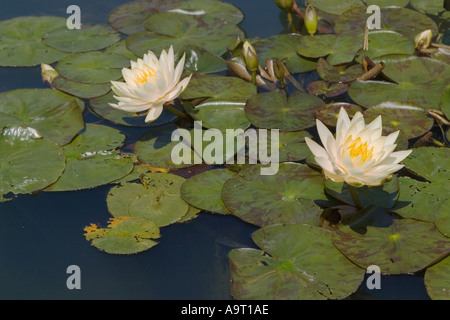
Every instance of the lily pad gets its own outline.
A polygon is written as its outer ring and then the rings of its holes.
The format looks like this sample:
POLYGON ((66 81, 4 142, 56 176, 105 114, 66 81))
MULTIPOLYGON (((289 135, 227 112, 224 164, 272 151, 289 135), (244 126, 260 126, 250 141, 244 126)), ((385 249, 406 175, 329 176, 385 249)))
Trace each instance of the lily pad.
POLYGON ((299 224, 290 225, 273 225, 265 227, 255 232, 252 237, 255 242, 262 250, 246 248, 232 250, 229 254, 230 266, 232 278, 231 293, 235 299, 276 300, 311 300, 342 299, 354 293, 364 278, 364 270, 354 265, 341 255, 331 242, 330 232, 321 228, 299 224))
POLYGON ((183 48, 183 53, 186 54, 185 63, 185 70, 192 72, 201 73, 217 73, 223 71, 227 69, 227 65, 224 59, 218 56, 211 53, 203 48, 187 46, 183 48))
POLYGON ((440 206, 436 214, 435 222, 436 226, 441 233, 450 238, 450 214, 448 209, 450 204, 450 199, 448 198, 444 201, 442 201, 440 206))
POLYGON ((181 195, 184 200, 194 207, 211 212, 223 214, 230 214, 230 212, 223 202, 221 195, 223 185, 227 180, 236 176, 235 173, 227 169, 217 169, 204 172, 191 177, 184 182, 181 188, 181 195))
POLYGON ((392 219, 390 215, 381 208, 373 207, 362 211, 338 225, 333 232, 332 239, 337 248, 350 260, 365 269, 371 265, 378 265, 382 273, 395 274, 414 273, 425 268, 450 252, 450 240, 441 234, 431 222, 418 221, 413 219, 392 219))
POLYGON ((439 0, 411 0, 410 2, 412 7, 418 11, 424 13, 428 14, 437 15, 442 11, 445 11, 444 5, 443 1, 439 0))
POLYGON ((96 224, 92 224, 84 229, 85 233, 84 235, 87 241, 92 241, 91 244, 100 250, 110 254, 135 254, 149 249, 158 244, 154 239, 160 238, 160 231, 157 225, 152 221, 144 218, 132 217, 120 217, 110 219, 107 228, 99 228, 96 224))
POLYGON ((133 34, 127 38, 127 46, 136 56, 141 56, 149 50, 157 52, 172 45, 175 51, 182 51, 185 46, 194 46, 203 48, 212 53, 219 56, 226 52, 228 44, 233 43, 237 37, 245 38, 243 31, 238 27, 222 19, 206 16, 198 16, 181 14, 173 12, 165 12, 152 15, 146 20, 144 24, 149 31, 144 31, 133 34), (173 22, 167 25, 167 21, 173 22))
POLYGON ((8 193, 19 194, 24 194, 34 192, 42 189, 55 182, 60 176, 65 168, 65 158, 61 148, 55 143, 40 137, 40 135, 35 129, 19 126, 12 126, 1 129, 0 138, 0 200, 1 202, 8 193))
POLYGON ((399 58, 394 56, 389 58, 383 58, 385 65, 383 73, 397 83, 382 81, 356 81, 350 86, 349 93, 351 99, 361 106, 368 107, 379 104, 386 101, 402 101, 414 103, 427 109, 439 109, 440 102, 442 93, 450 80, 450 66, 437 60, 427 58, 415 57, 399 58))
POLYGON ((311 71, 316 69, 316 61, 310 59, 306 59, 298 55, 297 52, 300 47, 299 41, 302 36, 290 34, 284 35, 278 35, 265 39, 260 39, 253 42, 252 44, 258 54, 259 62, 261 66, 266 66, 266 59, 271 59, 276 58, 282 60, 288 70, 292 73, 301 73, 311 71))
POLYGON ((348 67, 344 65, 333 66, 330 62, 323 58, 319 58, 317 65, 317 71, 320 77, 324 80, 331 82, 339 83, 343 82, 347 83, 355 80, 364 73, 363 68, 359 65, 356 64, 352 66, 348 67))
POLYGON ((181 95, 181 100, 186 100, 203 99, 192 107, 186 106, 185 109, 195 120, 202 121, 202 125, 207 128, 212 128, 224 131, 227 129, 245 129, 251 125, 246 116, 244 109, 245 103, 251 96, 257 93, 256 87, 252 84, 238 78, 232 77, 220 77, 215 76, 211 77, 205 77, 193 78, 186 89, 181 95))
POLYGON ((413 104, 397 101, 388 101, 371 107, 364 111, 363 115, 367 123, 369 123, 380 115, 382 116, 383 128, 383 135, 387 135, 398 130, 400 130, 407 139, 410 139, 418 137, 426 133, 431 130, 434 124, 434 119, 421 107, 413 104))
POLYGON ((43 39, 45 35, 53 30, 66 26, 66 19, 57 17, 43 16, 39 17, 18 17, 13 19, 0 21, 0 66, 7 67, 19 67, 35 66, 42 63, 51 64, 67 56, 68 53, 57 50, 50 47, 43 43, 43 39))
POLYGON ((91 25, 83 24, 80 29, 69 29, 65 26, 51 31, 44 36, 43 42, 47 45, 55 49, 65 52, 73 53, 80 52, 85 52, 99 50, 103 49, 113 44, 121 39, 120 35, 115 30, 108 26, 104 25, 91 25))
POLYGON ((317 96, 323 95, 326 97, 331 98, 339 96, 345 94, 348 90, 348 84, 344 83, 331 83, 327 81, 318 80, 310 82, 307 86, 307 90, 309 94, 317 96))
POLYGON ((58 91, 49 89, 20 89, 6 92, 0 94, 0 123, 7 125, 22 125, 32 127, 40 132, 44 136, 60 145, 64 145, 70 142, 78 132, 84 128, 84 123, 82 113, 85 104, 80 100, 74 97, 58 91), (4 115, 8 116, 7 120, 4 119, 4 115))
POLYGON ((88 83, 84 83, 68 80, 64 78, 60 77, 56 77, 52 82, 52 88, 59 90, 71 95, 84 99, 88 99, 102 96, 108 93, 111 89, 111 83, 98 83, 92 84, 88 83))
POLYGON ((447 119, 450 119, 450 85, 448 85, 444 90, 444 91, 441 98, 440 108, 441 110, 445 115, 447 119))
POLYGON ((136 61, 138 58, 135 54, 130 51, 126 46, 126 40, 121 40, 108 47, 103 51, 106 53, 111 54, 115 54, 124 56, 130 60, 136 61))
POLYGON ((325 103, 320 98, 301 92, 297 92, 293 94, 288 98, 282 92, 272 92, 270 93, 264 93, 252 96, 247 102, 245 106, 245 112, 247 117, 253 125, 259 128, 276 128, 282 131, 297 131, 315 126, 313 111, 325 103))
POLYGON ((111 54, 100 52, 88 52, 86 53, 75 53, 59 61, 55 66, 56 71, 58 72, 60 76, 66 79, 78 82, 87 83, 110 83, 111 80, 119 80, 122 76, 122 68, 130 68, 130 60, 124 56, 116 54, 111 54))
POLYGON ((344 102, 332 102, 334 103, 329 103, 318 108, 314 113, 315 117, 328 126, 336 127, 339 113, 340 109, 343 107, 351 119, 356 112, 361 112, 364 110, 360 106, 344 102))
POLYGON ((450 152, 448 148, 424 147, 415 148, 413 153, 403 160, 405 166, 417 174, 430 181, 438 181, 446 184, 450 178, 450 167, 448 161, 448 159, 450 152))
POLYGON ((174 223, 180 220, 188 211, 189 205, 181 198, 180 191, 181 186, 186 179, 169 173, 146 173, 141 178, 143 184, 131 183, 125 183, 110 190, 107 197, 107 203, 110 213, 115 217, 125 216, 140 217, 154 221, 160 227, 166 226, 174 223))
POLYGON ((139 127, 156 127, 164 124, 173 122, 177 117, 176 115, 164 109, 162 113, 155 121, 148 123, 144 122, 144 117, 136 116, 131 113, 111 107, 109 103, 117 103, 117 101, 114 97, 115 94, 111 91, 105 95, 95 98, 89 100, 89 104, 93 112, 98 116, 112 123, 126 126, 139 127))
POLYGON ((436 300, 450 300, 450 275, 450 256, 430 267, 426 270, 424 278, 426 289, 431 299, 436 300))
POLYGON ((260 226, 281 223, 307 223, 318 226, 319 216, 322 210, 316 203, 326 199, 323 192, 322 175, 302 164, 296 164, 280 163, 278 173, 274 175, 261 175, 260 166, 254 165, 240 171, 238 176, 226 181, 222 190, 222 197, 226 206, 234 215, 247 222, 260 226))
POLYGON ((338 2, 331 0, 310 0, 308 1, 313 7, 317 8, 322 11, 332 14, 336 15, 340 15, 347 11, 352 9, 355 8, 359 8, 363 7, 362 1, 358 0, 338 1, 338 2))
POLYGON ((86 130, 75 138, 72 142, 64 147, 64 153, 66 156, 66 169, 61 177, 53 185, 46 189, 46 191, 65 191, 91 188, 109 183, 122 177, 130 173, 133 168, 133 160, 128 157, 122 157, 118 150, 122 145, 126 137, 117 130, 106 126, 91 124, 86 124, 86 130))
POLYGON ((367 6, 373 5, 377 5, 380 7, 388 7, 392 6, 399 7, 404 7, 408 5, 409 1, 410 0, 366 0, 363 2, 365 2, 367 6))

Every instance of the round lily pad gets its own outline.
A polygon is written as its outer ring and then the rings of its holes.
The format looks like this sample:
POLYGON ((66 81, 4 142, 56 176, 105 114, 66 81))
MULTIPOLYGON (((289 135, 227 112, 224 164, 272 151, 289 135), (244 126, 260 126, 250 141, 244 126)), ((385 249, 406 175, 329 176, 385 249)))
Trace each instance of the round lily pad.
POLYGON ((64 145, 70 142, 78 132, 84 128, 84 123, 82 113, 85 104, 80 100, 74 97, 58 91, 49 89, 19 89, 0 94, 0 123, 7 125, 22 125, 32 127, 40 132, 44 136, 60 145, 64 145), (1 120, 4 115, 8 115, 8 120, 1 120))
POLYGON ((437 212, 436 213, 435 224, 439 231, 445 235, 450 238, 450 216, 448 208, 449 203, 450 205, 450 200, 448 197, 446 200, 442 201, 440 206, 437 212))
POLYGON ((397 83, 382 81, 356 81, 350 86, 349 93, 351 99, 361 106, 368 107, 379 104, 386 101, 402 101, 414 103, 427 109, 439 109, 442 93, 450 80, 450 66, 437 60, 420 57, 399 57, 394 56, 382 58, 385 64, 383 73, 397 83))
POLYGON ((232 77, 202 77, 191 79, 189 85, 181 95, 181 99, 185 100, 202 99, 202 100, 190 108, 186 106, 186 110, 195 120, 202 121, 202 125, 207 128, 212 128, 224 131, 228 129, 245 129, 250 126, 249 122, 244 111, 245 104, 248 98, 256 93, 256 87, 252 84, 238 78, 232 77))
POLYGON ((270 93, 264 93, 252 96, 247 102, 245 106, 245 112, 247 117, 253 125, 259 128, 275 128, 284 131, 297 131, 315 126, 313 111, 325 103, 320 98, 301 92, 297 92, 293 94, 288 98, 282 92, 272 92, 270 93))
POLYGON ((410 0, 366 0, 363 2, 365 2, 367 6, 374 5, 376 5, 380 7, 388 7, 392 6, 399 7, 404 7, 408 5, 409 1, 410 0))
POLYGON ((86 124, 86 129, 71 142, 63 148, 66 159, 66 169, 61 177, 53 185, 46 189, 46 191, 65 191, 91 188, 109 183, 126 175, 132 171, 133 167, 133 160, 128 157, 122 157, 118 150, 122 145, 126 137, 117 130, 106 126, 91 124, 86 124))
POLYGON ((334 127, 337 125, 337 121, 340 109, 343 107, 351 119, 356 112, 361 112, 364 110, 360 106, 344 102, 335 102, 333 103, 329 103, 320 107, 316 109, 314 114, 316 118, 328 126, 334 127))
POLYGON ((231 292, 235 299, 276 300, 309 300, 342 299, 356 291, 364 277, 364 270, 349 262, 334 246, 331 241, 330 232, 322 228, 299 224, 292 224, 288 225, 275 225, 267 226, 255 232, 252 237, 255 242, 262 250, 246 248, 234 249, 229 253, 230 267, 232 279, 231 292))
POLYGON ((78 97, 82 99, 88 99, 102 96, 108 93, 111 89, 111 83, 84 83, 68 80, 64 78, 57 76, 52 82, 52 88, 59 90, 71 95, 78 97))
POLYGON ((407 139, 415 138, 420 136, 431 130, 434 124, 434 119, 421 107, 413 104, 397 101, 388 101, 371 107, 364 111, 363 115, 367 123, 369 123, 380 115, 381 115, 383 124, 383 136, 399 130, 402 132, 407 139))
POLYGON ((238 176, 226 181, 222 190, 222 198, 227 208, 235 215, 247 222, 260 226, 279 223, 308 223, 317 226, 321 209, 316 203, 326 199, 323 191, 322 178, 320 174, 304 165, 296 164, 280 163, 278 172, 274 175, 261 175, 261 166, 253 165, 239 172, 238 176))
POLYGON ((317 8, 322 11, 332 14, 336 15, 340 15, 347 11, 352 9, 355 8, 359 8, 363 7, 363 3, 359 0, 355 0, 341 1, 337 2, 332 0, 311 0, 307 1, 314 7, 317 8))
POLYGON ((112 54, 93 51, 95 52, 79 53, 73 54, 59 61, 55 66, 56 71, 58 72, 60 76, 69 80, 85 83, 110 83, 111 80, 119 80, 122 76, 122 68, 130 68, 130 60, 124 56, 116 54, 112 54))
POLYGON ((300 47, 299 40, 302 36, 291 34, 283 34, 264 39, 258 39, 252 43, 258 55, 260 66, 266 66, 266 59, 271 59, 276 58, 282 60, 288 70, 292 73, 301 73, 311 71, 316 69, 316 60, 303 58, 296 53, 300 47))
POLYGON ((35 129, 19 126, 12 126, 1 129, 0 138, 0 202, 7 193, 20 194, 29 193, 40 190, 55 182, 65 169, 65 158, 61 148, 55 143, 40 137, 40 135, 35 129))
POLYGON ((373 265, 378 265, 382 273, 393 274, 413 273, 423 269, 450 252, 450 240, 440 233, 433 223, 411 219, 393 219, 382 209, 376 207, 372 209, 364 210, 337 226, 332 236, 333 243, 347 258, 363 268, 373 265))
POLYGON ((134 217, 117 217, 109 220, 109 225, 105 228, 99 228, 97 224, 92 224, 84 229, 86 240, 91 241, 91 244, 100 250, 110 254, 135 254, 149 249, 158 244, 154 239, 160 238, 160 231, 157 225, 152 221, 144 218, 134 217))
POLYGON ((204 172, 191 177, 184 182, 181 188, 181 197, 192 206, 211 212, 223 214, 230 214, 230 212, 223 202, 221 195, 223 185, 227 180, 236 176, 235 173, 227 169, 217 169, 204 172))
POLYGON ((445 11, 444 5, 443 1, 439 0, 411 0, 410 2, 412 7, 418 11, 420 12, 434 15, 438 15, 440 12, 445 11))
POLYGON ((317 65, 317 71, 320 77, 324 80, 337 83, 344 82, 351 82, 355 80, 364 73, 363 68, 359 65, 356 64, 352 66, 348 67, 344 65, 333 66, 329 61, 323 58, 319 58, 317 65))
POLYGON ((447 119, 450 119, 450 85, 448 85, 444 90, 444 91, 442 94, 440 106, 441 111, 444 113, 447 119))
POLYGON ((110 54, 115 54, 124 56, 130 60, 136 61, 138 58, 135 54, 130 51, 126 46, 126 40, 121 40, 104 49, 104 52, 110 54))
POLYGON ((430 181, 437 182, 447 183, 450 176, 450 167, 448 164, 448 159, 450 152, 448 148, 426 147, 414 148, 416 149, 408 157, 403 160, 404 165, 417 174, 430 181))
POLYGON ((81 29, 69 29, 65 26, 51 31, 45 35, 43 42, 47 45, 55 49, 65 52, 73 53, 78 52, 83 52, 99 50, 103 49, 111 45, 120 40, 120 35, 115 30, 108 26, 104 25, 90 25, 82 24, 81 29))
POLYGON ((307 86, 307 90, 309 94, 317 96, 323 95, 326 97, 331 98, 339 96, 346 93, 348 90, 348 84, 344 83, 331 83, 327 81, 319 80, 315 81, 311 81, 307 86))
POLYGON ((66 19, 57 17, 43 16, 39 17, 18 17, 13 19, 0 21, 0 66, 17 67, 35 66, 42 63, 51 64, 65 57, 68 53, 52 48, 43 43, 43 39, 45 35, 53 30, 66 26, 66 19))
POLYGON ((185 60, 185 70, 192 72, 201 73, 217 73, 223 71, 227 69, 227 65, 224 59, 218 56, 211 53, 204 48, 184 46, 183 53, 186 55, 185 60))
POLYGON ((181 186, 186 179, 169 173, 145 173, 141 178, 143 184, 129 183, 125 183, 110 190, 107 197, 107 203, 110 213, 115 217, 125 216, 142 217, 153 221, 160 227, 166 226, 180 220, 183 216, 187 214, 189 205, 181 198, 180 191, 181 186))
POLYGON ((450 256, 430 267, 426 270, 424 278, 426 289, 431 299, 436 300, 450 300, 450 262, 450 256))

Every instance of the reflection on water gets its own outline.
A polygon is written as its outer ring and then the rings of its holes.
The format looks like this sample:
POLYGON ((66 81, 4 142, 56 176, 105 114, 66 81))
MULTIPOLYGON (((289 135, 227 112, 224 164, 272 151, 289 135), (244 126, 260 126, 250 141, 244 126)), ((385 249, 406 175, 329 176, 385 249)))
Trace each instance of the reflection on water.
MULTIPOLYGON (((227 255, 230 249, 241 247, 254 247, 250 234, 257 228, 231 216, 205 214, 186 224, 169 226, 161 229, 160 244, 148 251, 132 256, 115 256, 100 252, 86 241, 83 235, 83 228, 92 222, 104 223, 109 217, 106 205, 106 196, 111 186, 75 192, 47 193, 20 196, 13 201, 0 204, 0 299, 231 299, 229 290, 230 278, 227 255), (68 290, 66 286, 66 267, 75 264, 81 268, 81 290, 68 290)), ((280 23, 279 11, 272 0, 227 0, 243 10, 247 17, 241 25, 249 37, 268 37, 284 30, 280 23)), ((421 276, 402 276, 382 277, 382 290, 368 290, 364 285, 354 297, 364 299, 370 298, 391 299, 428 299, 421 276)), ((52 15, 67 17, 66 9, 74 1, 60 0, 18 0, 4 5, 0 13, 0 20, 27 15, 52 15)), ((0 68, 0 92, 23 88, 43 88, 39 67, 27 68, 0 68)), ((118 5, 128 2, 124 0, 78 0, 77 4, 81 9, 83 23, 107 23, 107 14, 118 5)), ((145 132, 145 128, 119 128, 127 135, 129 145, 145 132)), ((88 114, 85 121, 102 123, 96 116, 88 114)))

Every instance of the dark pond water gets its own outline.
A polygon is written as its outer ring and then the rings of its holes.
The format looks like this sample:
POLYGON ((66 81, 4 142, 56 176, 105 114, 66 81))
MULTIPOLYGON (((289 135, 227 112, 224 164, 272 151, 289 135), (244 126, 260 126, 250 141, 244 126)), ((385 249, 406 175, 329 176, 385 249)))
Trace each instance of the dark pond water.
MULTIPOLYGON (((128 256, 106 255, 90 245, 83 236, 83 228, 93 222, 105 223, 109 217, 106 205, 106 196, 111 186, 105 186, 96 189, 73 192, 51 193, 40 193, 36 195, 23 195, 9 202, 0 203, 0 299, 232 299, 229 288, 230 278, 227 255, 230 249, 237 247, 254 247, 250 235, 256 228, 232 216, 222 216, 205 213, 190 223, 164 227, 159 245, 144 253, 128 256), (81 290, 68 290, 66 286, 68 265, 78 265, 81 270, 81 290)), ((107 23, 107 15, 117 6, 128 1, 122 0, 48 0, 44 1, 30 0, 15 0, 2 3, 0 7, 0 20, 29 15, 51 15, 67 17, 66 8, 73 3, 79 6, 83 23, 107 23)), ((243 10, 247 18, 241 25, 249 37, 268 37, 282 32, 284 28, 280 22, 280 11, 271 0, 227 0, 243 10)), ((382 278, 382 290, 369 290, 363 285, 355 298, 368 299, 376 298, 387 299, 428 299, 421 276, 391 276, 382 278)), ((40 68, 0 68, 0 92, 23 88, 44 88, 40 76, 40 68)), ((130 143, 144 133, 142 129, 119 128, 127 135, 130 143)), ((86 122, 103 123, 99 118, 86 113, 86 122)))

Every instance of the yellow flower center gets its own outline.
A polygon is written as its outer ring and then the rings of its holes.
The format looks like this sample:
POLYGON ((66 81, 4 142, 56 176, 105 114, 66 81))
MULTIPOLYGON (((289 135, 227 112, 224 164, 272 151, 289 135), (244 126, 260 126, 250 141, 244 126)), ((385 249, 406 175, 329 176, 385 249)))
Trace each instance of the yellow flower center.
POLYGON ((154 78, 155 77, 155 73, 154 70, 147 66, 145 70, 143 70, 140 74, 136 76, 136 80, 141 83, 143 84, 147 82, 147 78, 150 77, 154 78))
POLYGON ((350 157, 353 159, 359 156, 361 156, 362 160, 362 163, 366 162, 372 158, 373 148, 369 149, 368 148, 367 142, 362 143, 360 137, 356 138, 358 139, 353 140, 353 141, 348 148, 350 151, 350 157))

